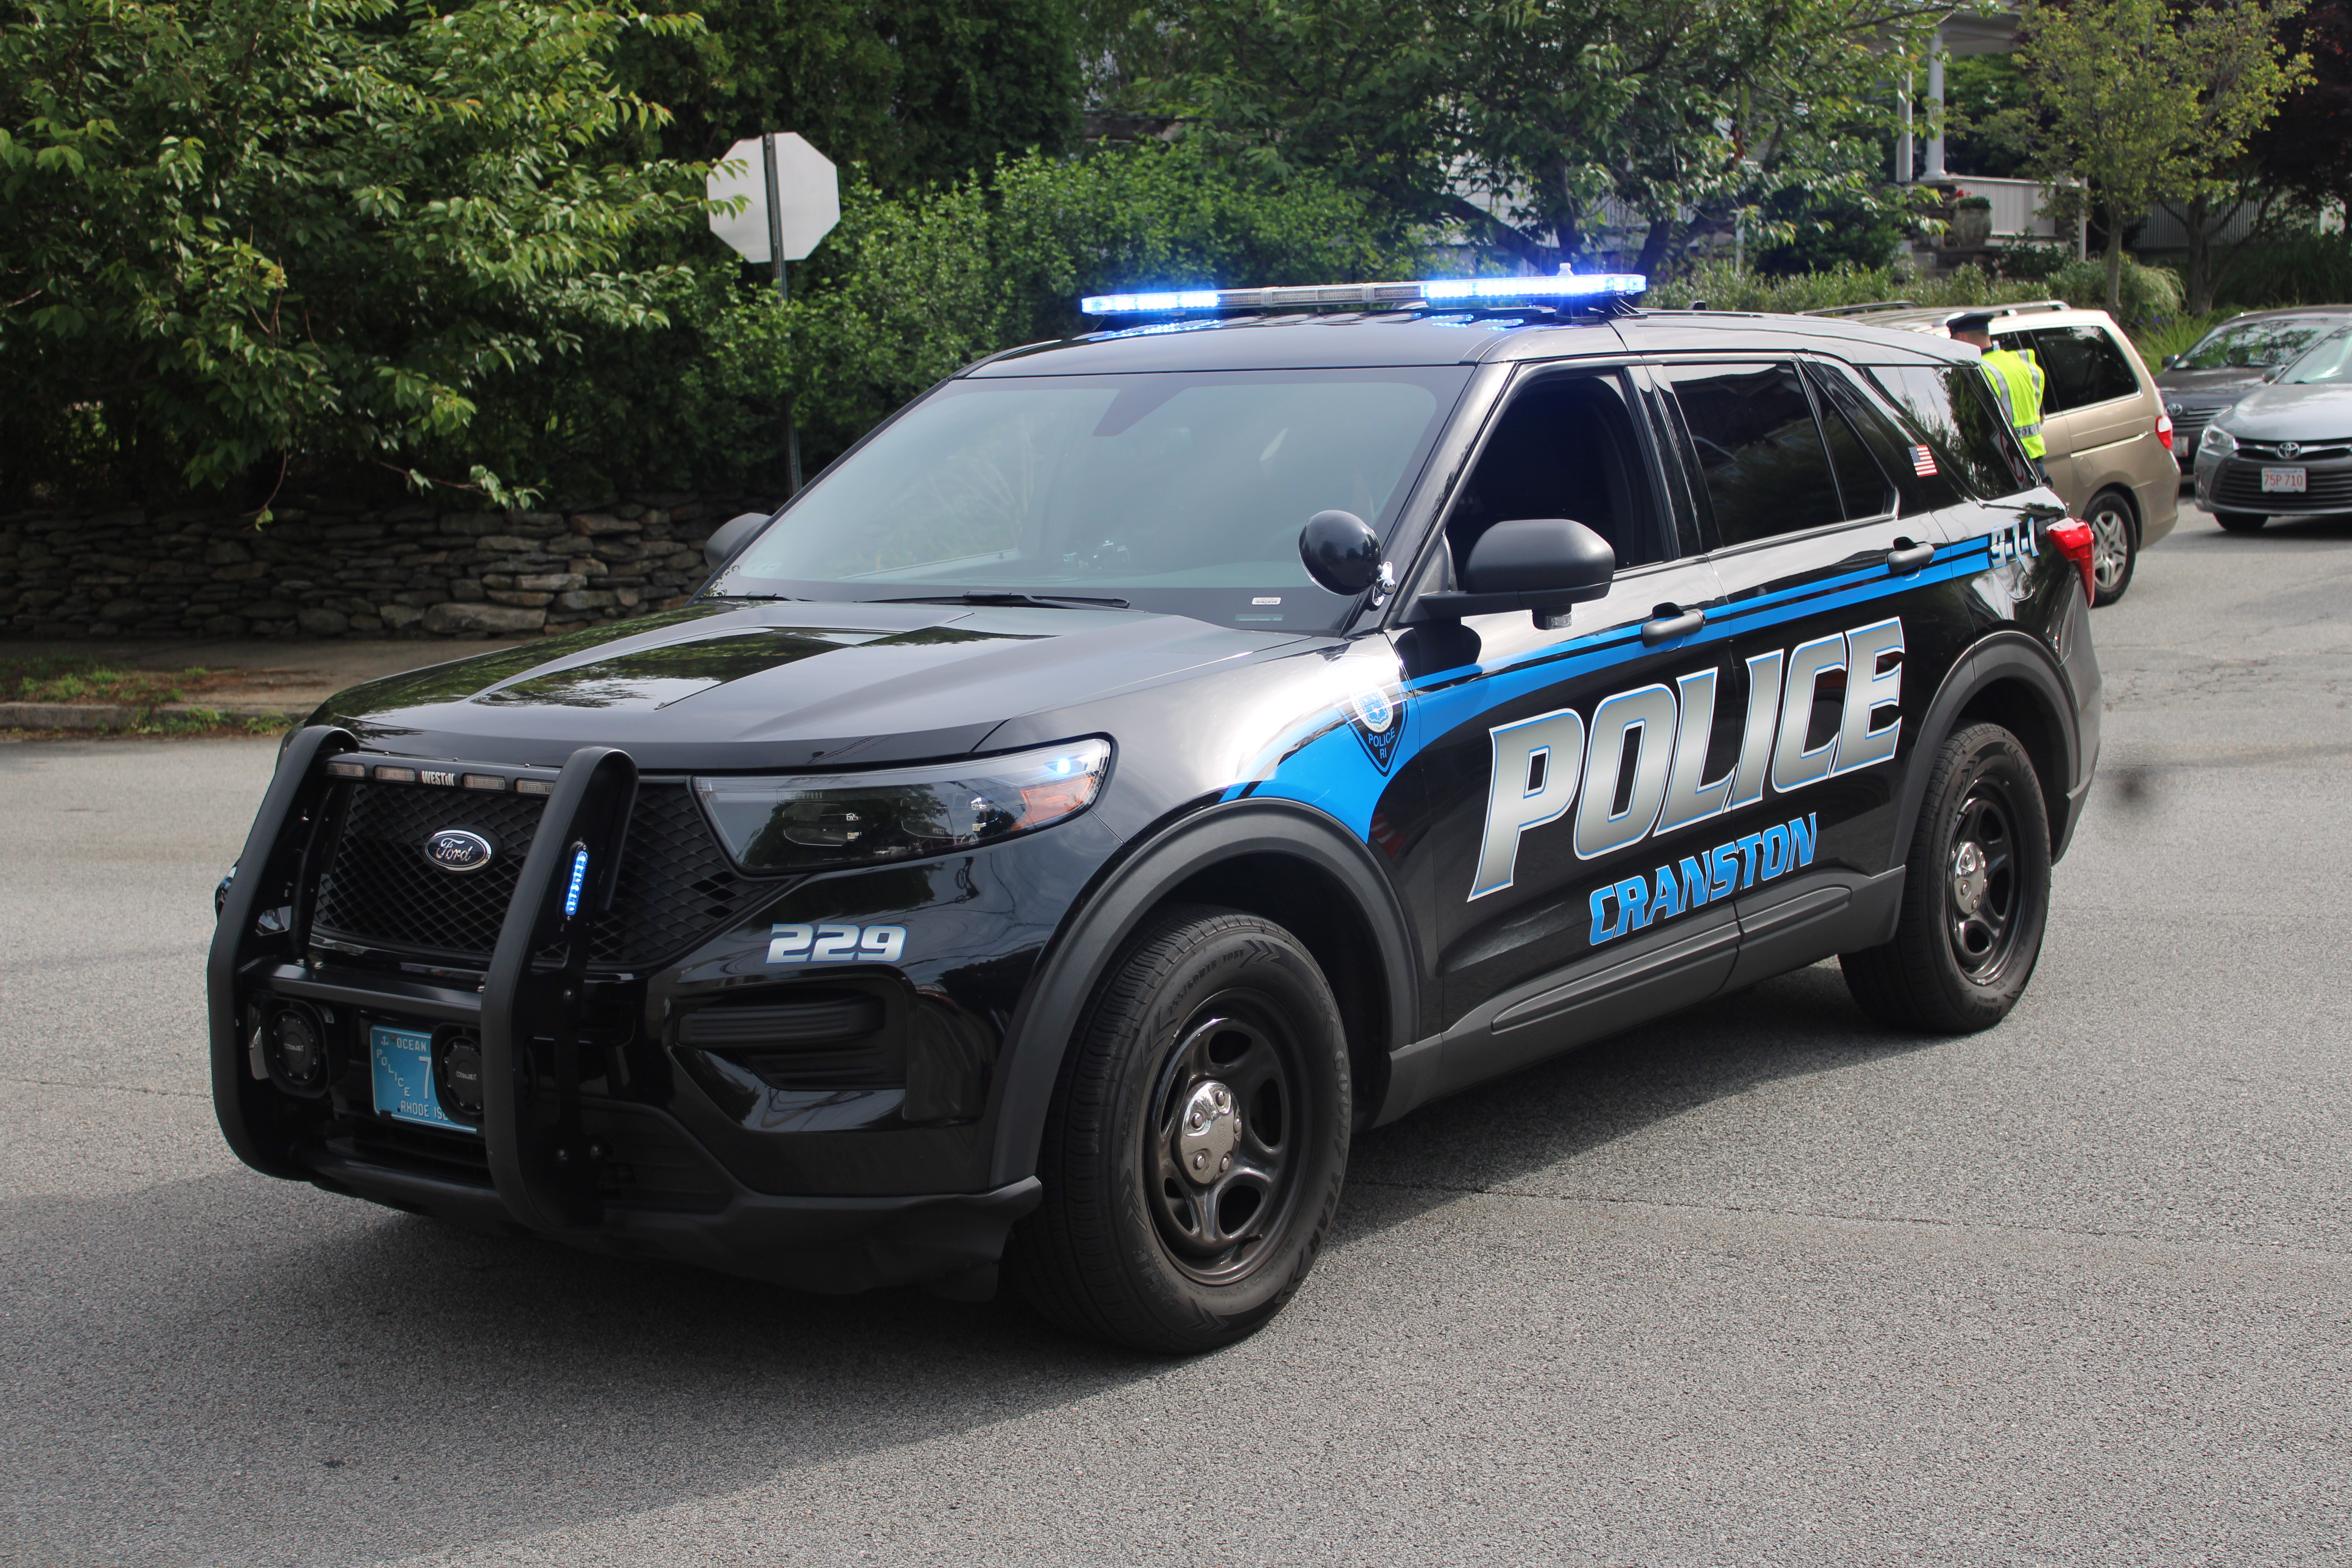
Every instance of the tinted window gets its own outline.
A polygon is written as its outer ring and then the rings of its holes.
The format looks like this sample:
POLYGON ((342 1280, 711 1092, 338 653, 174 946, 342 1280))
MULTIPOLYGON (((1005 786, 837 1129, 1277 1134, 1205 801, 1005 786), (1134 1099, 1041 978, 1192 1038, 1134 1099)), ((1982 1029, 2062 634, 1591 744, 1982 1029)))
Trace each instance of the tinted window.
POLYGON ((1895 495, 1851 419, 1839 408, 1824 400, 1820 419, 1843 502, 1844 516, 1852 520, 1883 515, 1895 510, 1895 495))
POLYGON ((2042 412, 2052 414, 2136 395, 2139 387, 2123 351, 2106 332, 2093 326, 2041 329, 2029 332, 2005 334, 1995 342, 2001 346, 2033 352, 2046 374, 2042 412))
POLYGON ((1844 513, 1829 456, 1802 383, 1793 364, 1670 367, 1668 371, 1696 452, 1719 544, 1726 546, 1839 521, 1844 513))
POLYGON ((1938 365, 1872 366, 1867 371, 1926 445, 1938 471, 1956 476, 1969 492, 1983 498, 2007 497, 2033 484, 1983 371, 1976 363, 1938 365))
POLYGON ((1656 561, 1666 556, 1633 416, 1618 376, 1582 374, 1540 379, 1513 396, 1467 479, 1447 523, 1447 542, 1458 572, 1478 538, 1496 521, 1528 518, 1566 518, 1583 523, 1612 543, 1620 567, 1656 561))
POLYGON ((1842 368, 1816 363, 1807 367, 1826 408, 1833 409, 1851 425, 1877 462, 1884 479, 1890 481, 1900 500, 1891 509, 1907 516, 1953 505, 1967 498, 1957 476, 1909 432, 1902 428, 1879 400, 1856 383, 1853 374, 1842 368))
POLYGON ((2305 384, 2352 381, 2352 332, 2338 331, 2312 348, 2283 373, 2279 380, 2285 384, 2305 384))

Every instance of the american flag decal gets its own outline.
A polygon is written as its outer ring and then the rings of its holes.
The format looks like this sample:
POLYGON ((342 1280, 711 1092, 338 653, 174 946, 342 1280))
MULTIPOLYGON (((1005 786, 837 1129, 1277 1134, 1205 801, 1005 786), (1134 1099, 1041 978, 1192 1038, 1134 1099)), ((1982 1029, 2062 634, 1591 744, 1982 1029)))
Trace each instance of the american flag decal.
POLYGON ((1934 456, 1930 448, 1923 445, 1915 445, 1910 449, 1915 473, 1920 477, 1935 477, 1938 471, 1934 456))

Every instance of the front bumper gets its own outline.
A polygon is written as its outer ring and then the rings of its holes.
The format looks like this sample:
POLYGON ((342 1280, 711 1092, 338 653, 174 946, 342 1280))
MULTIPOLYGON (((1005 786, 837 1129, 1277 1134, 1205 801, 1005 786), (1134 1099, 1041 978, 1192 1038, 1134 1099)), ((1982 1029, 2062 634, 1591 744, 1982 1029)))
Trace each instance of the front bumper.
POLYGON ((2311 458, 2243 456, 2242 450, 2226 458, 2202 457, 2196 467, 2197 500, 2207 510, 2252 513, 2270 516, 2325 516, 2352 513, 2352 458, 2311 458), (2306 488, 2303 492, 2263 491, 2261 474, 2264 468, 2297 468, 2305 472, 2306 488))
MULTIPOLYGON (((954 1033, 959 975, 851 976, 892 998, 883 1011, 981 1063, 963 1103, 920 1052, 904 1090, 772 1093, 746 1073, 714 1094, 696 1078, 728 1058, 685 1044, 676 1023, 715 996, 775 998, 777 975, 760 968, 765 942, 732 930, 658 975, 590 973, 596 920, 611 904, 638 787, 634 763, 617 750, 583 748, 556 774, 479 974, 346 962, 311 941, 323 866, 334 844, 328 758, 357 750, 351 732, 321 725, 299 732, 288 746, 221 904, 208 969, 212 1079, 219 1124, 240 1158, 263 1172, 481 1228, 523 1230, 603 1252, 698 1264, 814 1290, 840 1291, 918 1280, 960 1294, 985 1289, 1010 1227, 1037 1199, 1034 1178, 990 1184, 984 1158, 993 1110, 983 1100, 991 1042, 954 1033), (369 1064, 350 1055, 375 1022, 478 1040, 482 1068, 478 1131, 440 1130, 353 1110, 341 1088, 305 1099, 272 1078, 256 1033, 269 1008, 313 1008, 346 1043, 337 1073, 364 1077, 369 1064), (668 1029, 625 1023, 628 1047, 614 1046, 615 1017, 671 1018, 668 1029), (912 1106, 926 1096, 936 1105, 928 1125, 912 1106), (614 1072, 625 1055, 648 1070, 614 1072)), ((1041 860, 1085 859, 1083 832, 1013 862, 1039 893, 1041 860)), ((1003 866, 956 866, 959 887, 985 891, 1003 866)), ((1038 939, 1016 920, 999 923, 1014 944, 1038 939)))

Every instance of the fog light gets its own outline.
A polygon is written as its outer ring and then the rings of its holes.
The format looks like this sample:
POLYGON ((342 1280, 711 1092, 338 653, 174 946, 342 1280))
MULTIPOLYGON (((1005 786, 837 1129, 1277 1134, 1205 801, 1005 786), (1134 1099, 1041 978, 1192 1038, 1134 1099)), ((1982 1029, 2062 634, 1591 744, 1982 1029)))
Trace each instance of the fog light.
POLYGON ((306 1003, 282 1003, 263 1025, 262 1055, 270 1079, 278 1088, 298 1096, 314 1097, 324 1093, 331 1077, 326 1026, 317 1011, 306 1003))
POLYGON ((443 1111, 453 1120, 477 1125, 483 1120, 483 1059, 479 1038, 468 1030, 446 1026, 435 1034, 432 1048, 432 1062, 435 1088, 443 1111))

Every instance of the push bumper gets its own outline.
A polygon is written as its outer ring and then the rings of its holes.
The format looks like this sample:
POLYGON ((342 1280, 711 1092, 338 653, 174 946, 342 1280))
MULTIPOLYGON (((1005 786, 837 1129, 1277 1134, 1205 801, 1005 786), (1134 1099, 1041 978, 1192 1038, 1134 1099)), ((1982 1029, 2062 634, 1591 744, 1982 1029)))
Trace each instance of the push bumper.
POLYGON ((351 732, 321 725, 300 731, 287 747, 223 900, 207 968, 211 1069, 216 1115, 231 1148, 254 1169, 478 1228, 528 1232, 608 1254, 678 1261, 832 1293, 916 1281, 950 1295, 985 1295, 1010 1227, 1038 1201, 1034 1176, 979 1193, 882 1196, 785 1195, 751 1191, 712 1162, 698 1161, 700 1194, 692 1205, 638 1205, 608 1190, 607 1163, 629 1141, 614 1135, 616 1115, 669 1148, 695 1142, 665 1111, 582 1096, 590 926, 610 901, 637 781, 628 755, 602 746, 575 751, 558 775, 522 867, 485 978, 478 990, 312 963, 307 935, 327 836, 328 757, 358 748, 351 732), (295 1102, 257 1070, 246 1030, 249 1006, 268 995, 457 1025, 477 1033, 483 1060, 481 1147, 488 1171, 388 1159, 352 1139, 319 1136, 295 1102))

